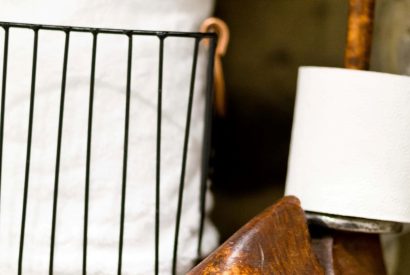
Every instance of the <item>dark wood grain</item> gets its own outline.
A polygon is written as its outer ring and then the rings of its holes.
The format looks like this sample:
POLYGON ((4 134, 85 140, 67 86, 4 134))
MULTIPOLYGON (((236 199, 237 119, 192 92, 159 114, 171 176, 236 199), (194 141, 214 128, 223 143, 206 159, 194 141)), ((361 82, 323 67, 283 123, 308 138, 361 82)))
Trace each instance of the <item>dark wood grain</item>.
POLYGON ((349 0, 349 12, 347 34, 347 41, 345 51, 345 67, 352 69, 368 70, 369 68, 371 49, 373 27, 375 3, 375 0, 349 0))
POLYGON ((324 228, 311 228, 311 232, 315 237, 312 241, 304 214, 297 198, 289 196, 284 198, 257 216, 244 226, 189 273, 189 275, 234 274, 306 274, 313 275, 317 274, 340 275, 386 275, 380 242, 378 234, 373 234, 346 232, 331 230, 324 228))
POLYGON ((304 213, 297 198, 289 196, 284 198, 274 205, 257 216, 244 226, 201 263, 190 272, 189 275, 210 274, 307 274, 311 275, 320 274, 324 274, 324 270, 320 265, 310 246, 310 239, 304 213))
POLYGON ((355 233, 347 232, 335 232, 332 233, 333 237, 333 259, 335 272, 335 275, 384 275, 386 274, 380 242, 380 238, 378 234, 355 233))

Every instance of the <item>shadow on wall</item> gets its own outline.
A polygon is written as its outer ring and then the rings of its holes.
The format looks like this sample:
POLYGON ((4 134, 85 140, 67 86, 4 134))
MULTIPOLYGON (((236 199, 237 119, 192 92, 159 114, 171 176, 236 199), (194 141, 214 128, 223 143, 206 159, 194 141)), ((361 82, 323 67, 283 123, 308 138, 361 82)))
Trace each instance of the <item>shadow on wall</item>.
POLYGON ((212 217, 220 230, 222 239, 228 237, 249 219, 283 195, 289 146, 298 67, 302 65, 335 66, 339 67, 343 65, 343 53, 346 33, 347 5, 346 1, 336 1, 320 0, 316 1, 228 0, 219 0, 216 6, 216 15, 226 21, 231 30, 231 41, 227 56, 223 59, 227 86, 228 112, 225 119, 216 119, 214 123, 214 143, 215 153, 213 161, 213 187, 215 195, 215 209, 212 217))

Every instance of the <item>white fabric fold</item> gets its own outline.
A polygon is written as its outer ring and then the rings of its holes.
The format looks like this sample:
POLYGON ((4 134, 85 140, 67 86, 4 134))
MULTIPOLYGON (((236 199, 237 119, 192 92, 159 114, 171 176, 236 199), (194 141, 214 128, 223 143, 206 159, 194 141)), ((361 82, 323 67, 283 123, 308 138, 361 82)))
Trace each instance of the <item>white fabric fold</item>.
MULTIPOLYGON (((95 86, 91 156, 88 252, 88 274, 115 274, 117 268, 124 130, 126 78, 128 41, 126 35, 111 35, 99 34, 97 44, 95 86)), ((123 274, 152 274, 154 266, 155 186, 157 99, 159 38, 134 36, 133 41, 130 124, 126 208, 123 260, 123 274)), ((32 145, 31 155, 23 268, 23 274, 48 274, 49 253, 58 123, 64 44, 64 32, 40 30, 39 34, 32 145)), ((55 256, 55 274, 79 274, 81 270, 88 107, 89 101, 92 36, 86 33, 71 33, 70 40, 62 146, 55 256)), ((201 21, 209 15, 212 9, 212 1, 177 0, 173 1, 79 1, 63 1, 38 0, 34 1, 1 1, 0 21, 4 21, 117 28, 196 31, 201 21)), ((0 274, 15 274, 17 269, 25 162, 33 48, 33 31, 11 28, 10 34, 2 181, 0 223, 0 274)), ((164 47, 163 98, 161 161, 160 272, 169 275, 172 257, 177 198, 181 172, 182 153, 194 43, 194 39, 180 38, 166 38, 164 47)), ((179 272, 185 272, 196 256, 199 220, 199 192, 204 123, 205 81, 207 61, 206 47, 200 47, 190 134, 179 247, 179 272)), ((207 223, 203 244, 204 252, 216 246, 217 236, 215 229, 207 223)), ((4 41, 4 31, 0 31, 0 46, 4 41)))

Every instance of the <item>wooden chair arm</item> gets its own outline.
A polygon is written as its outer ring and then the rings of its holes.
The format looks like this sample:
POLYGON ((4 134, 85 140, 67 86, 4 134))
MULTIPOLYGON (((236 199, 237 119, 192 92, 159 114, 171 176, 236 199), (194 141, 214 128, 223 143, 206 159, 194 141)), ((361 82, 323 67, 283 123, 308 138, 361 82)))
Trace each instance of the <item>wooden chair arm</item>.
POLYGON ((324 274, 323 269, 314 255, 310 245, 310 239, 304 213, 300 206, 299 200, 294 197, 286 197, 264 211, 249 222, 238 231, 214 252, 188 274, 192 275, 207 274, 319 274, 324 274))
POLYGON ((325 238, 329 245, 323 245, 323 239, 316 239, 312 242, 304 213, 297 198, 290 196, 282 198, 279 202, 268 208, 250 221, 203 261, 187 274, 189 275, 234 274, 305 274, 313 275, 318 274, 344 274, 351 275, 356 274, 364 275, 368 274, 381 275, 386 275, 382 256, 379 236, 374 234, 352 233, 329 231, 329 235, 325 238))

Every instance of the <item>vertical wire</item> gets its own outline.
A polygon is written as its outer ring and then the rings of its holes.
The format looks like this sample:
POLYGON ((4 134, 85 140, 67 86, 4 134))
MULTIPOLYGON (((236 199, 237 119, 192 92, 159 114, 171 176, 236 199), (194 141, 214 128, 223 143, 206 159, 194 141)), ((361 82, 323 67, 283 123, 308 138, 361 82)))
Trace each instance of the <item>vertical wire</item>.
POLYGON ((176 274, 177 270, 177 260, 178 244, 180 225, 182 208, 183 198, 184 185, 185 181, 185 176, 187 157, 190 129, 191 116, 192 112, 193 97, 195 85, 196 70, 197 64, 198 54, 198 50, 200 39, 196 37, 195 41, 193 57, 191 75, 189 95, 186 120, 184 141, 182 163, 180 181, 178 199, 177 209, 175 230, 174 243, 173 255, 172 268, 172 274, 176 274))
POLYGON ((163 65, 164 43, 165 36, 159 35, 159 42, 160 40, 159 49, 159 58, 158 81, 157 118, 157 129, 156 152, 156 178, 155 201, 155 275, 159 274, 159 240, 160 218, 160 172, 161 150, 161 127, 162 105, 162 97, 163 65))
POLYGON ((132 34, 128 34, 128 53, 127 76, 126 92, 125 115, 124 138, 123 166, 122 183, 121 206, 120 227, 119 244, 118 267, 118 275, 121 275, 122 269, 122 260, 123 246, 124 224, 125 211, 126 189, 127 174, 128 152, 129 124, 130 116, 130 106, 131 84, 132 60, 132 55, 133 39, 132 34))
POLYGON ((51 238, 50 245, 49 271, 49 275, 53 275, 54 260, 55 238, 56 224, 58 197, 59 180, 60 168, 61 150, 62 134, 63 125, 64 111, 65 93, 66 89, 66 84, 67 68, 69 48, 70 32, 65 30, 65 41, 64 54, 62 75, 61 92, 60 100, 59 119, 58 129, 57 146, 56 154, 55 177, 54 186, 52 218, 51 238))
POLYGON ((82 274, 84 275, 86 274, 87 266, 87 250, 88 228, 88 223, 89 201, 90 172, 91 151, 92 131, 93 105, 94 99, 94 91, 95 75, 96 59, 97 37, 98 32, 93 32, 92 58, 91 69, 90 83, 89 106, 88 122, 87 139, 86 164, 85 185, 84 217, 83 238, 83 251, 82 274))
POLYGON ((2 87, 1 98, 1 103, 0 124, 0 207, 1 205, 1 192, 2 174, 3 152, 4 127, 5 113, 6 90, 7 74, 8 57, 9 37, 9 27, 5 26, 4 28, 3 26, 5 33, 3 63, 2 87))
POLYGON ((206 208, 206 193, 208 176, 209 166, 209 162, 211 146, 211 131, 212 109, 214 89, 214 58, 217 41, 216 37, 210 39, 210 46, 208 59, 207 78, 206 104, 205 109, 205 118, 204 143, 202 155, 201 183, 200 192, 200 207, 199 211, 200 213, 199 230, 197 250, 197 257, 199 260, 202 256, 202 243, 204 227, 205 216, 206 208))
POLYGON ((22 219, 21 225, 20 244, 19 248, 18 269, 18 275, 22 274, 22 265, 24 244, 25 230, 26 215, 27 205, 28 189, 29 181, 30 163, 31 151, 32 135, 33 121, 34 105, 35 95, 36 73, 37 61, 38 39, 38 35, 39 31, 38 28, 33 29, 34 33, 33 57, 32 66, 31 86, 30 101, 29 114, 28 135, 27 140, 26 163, 25 169, 24 188, 23 198, 22 219))

